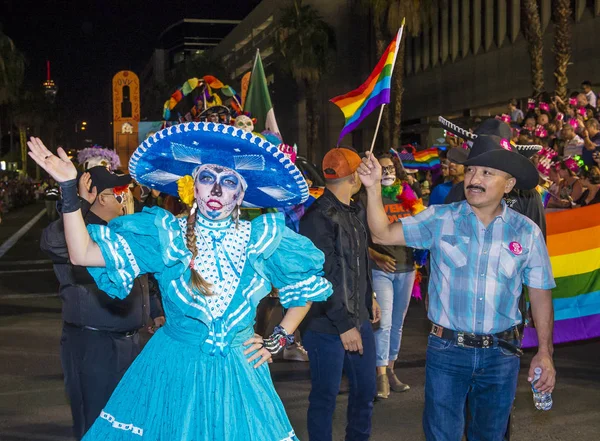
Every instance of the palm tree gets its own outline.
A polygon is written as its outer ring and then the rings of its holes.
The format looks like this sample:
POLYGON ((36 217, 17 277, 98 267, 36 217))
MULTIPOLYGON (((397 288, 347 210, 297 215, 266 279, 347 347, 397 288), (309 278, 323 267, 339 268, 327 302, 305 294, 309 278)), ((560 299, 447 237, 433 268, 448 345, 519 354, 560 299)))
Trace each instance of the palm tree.
MULTIPOLYGON (((363 0, 363 3, 370 11, 375 37, 377 59, 380 59, 385 49, 389 39, 387 33, 384 29, 384 23, 385 23, 390 1, 388 0, 363 0)), ((391 137, 390 124, 390 106, 385 106, 381 121, 381 131, 384 145, 386 148, 391 145, 390 141, 391 137)))
MULTIPOLYGON (((406 20, 404 34, 416 36, 420 33, 423 21, 429 18, 433 6, 437 0, 366 0, 370 8, 375 33, 378 56, 380 56, 387 45, 396 34, 404 18, 406 20)), ((403 37, 398 52, 392 78, 392 90, 390 106, 386 106, 382 120, 383 139, 385 146, 397 148, 400 144, 401 126, 401 119, 404 72, 404 63, 406 43, 406 37, 403 37)))
POLYGON ((562 100, 566 100, 568 79, 567 74, 567 70, 570 59, 572 32, 572 27, 573 11, 571 5, 571 0, 556 0, 554 5, 555 23, 556 26, 554 38, 555 68, 554 77, 555 75, 555 92, 562 100))
MULTIPOLYGON (((414 37, 420 34, 423 21, 429 19, 432 3, 437 0, 395 0, 392 3, 388 12, 387 22, 388 32, 394 36, 401 25, 403 19, 406 19, 405 28, 405 32, 414 37)), ((401 126, 403 86, 404 78, 404 67, 406 43, 406 38, 403 38, 400 45, 397 56, 393 74, 392 94, 393 98, 392 106, 393 111, 391 141, 394 148, 398 148, 401 143, 401 126)))
POLYGON ((309 5, 302 5, 302 0, 291 0, 292 4, 283 8, 281 14, 275 34, 275 45, 276 51, 282 58, 284 68, 303 89, 306 100, 307 145, 308 159, 314 163, 319 136, 319 126, 321 111, 319 103, 319 86, 324 76, 331 72, 333 65, 333 55, 335 48, 335 38, 333 30, 322 18, 316 9, 309 5))
POLYGON ((23 92, 18 102, 16 102, 13 108, 13 120, 18 129, 20 145, 22 167, 21 168, 23 174, 28 176, 27 131, 30 128, 34 128, 34 133, 39 137, 41 133, 41 128, 44 122, 43 112, 45 105, 47 105, 41 90, 37 93, 27 91, 23 92))
POLYGON ((530 57, 532 86, 533 92, 532 96, 538 96, 544 89, 543 54, 543 38, 540 17, 538 2, 537 0, 524 0, 522 4, 524 36, 528 44, 528 50, 530 57))
MULTIPOLYGON (((19 94, 19 90, 23 82, 25 66, 25 57, 16 47, 12 39, 2 32, 0 27, 0 112, 4 105, 11 104, 17 101, 19 94)), ((2 126, 0 122, 0 141, 2 138, 2 126)))

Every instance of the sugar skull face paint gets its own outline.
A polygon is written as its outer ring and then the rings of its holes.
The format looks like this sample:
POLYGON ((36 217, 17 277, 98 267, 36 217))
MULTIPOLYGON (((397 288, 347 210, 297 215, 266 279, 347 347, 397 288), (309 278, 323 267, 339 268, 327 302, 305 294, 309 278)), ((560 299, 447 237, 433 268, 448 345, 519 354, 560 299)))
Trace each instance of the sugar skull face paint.
POLYGON ((195 196, 198 207, 198 211, 205 217, 212 220, 219 220, 224 219, 230 216, 237 205, 241 204, 244 194, 246 186, 244 179, 238 173, 231 169, 217 165, 207 164, 199 167, 194 173, 195 181, 195 196))
POLYGON ((388 158, 381 158, 379 161, 382 168, 382 175, 381 184, 384 186, 389 186, 393 185, 396 180, 396 174, 395 167, 392 160, 388 158))
POLYGON ((254 125, 252 121, 252 119, 245 115, 241 115, 235 118, 235 124, 234 122, 235 127, 246 131, 251 132, 254 130, 254 125))

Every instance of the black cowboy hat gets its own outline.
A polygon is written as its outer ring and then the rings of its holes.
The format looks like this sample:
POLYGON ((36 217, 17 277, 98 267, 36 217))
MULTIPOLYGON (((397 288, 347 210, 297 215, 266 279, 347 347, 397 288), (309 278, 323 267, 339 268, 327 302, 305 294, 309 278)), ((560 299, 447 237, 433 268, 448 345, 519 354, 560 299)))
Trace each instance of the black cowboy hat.
POLYGON ((467 166, 476 166, 487 167, 503 171, 513 176, 516 180, 515 188, 525 190, 534 189, 538 183, 538 173, 535 167, 527 158, 513 150, 509 143, 501 143, 500 138, 495 136, 479 136, 473 141, 473 145, 469 152, 466 160, 462 162, 456 161, 452 161, 467 166))
POLYGON ((98 195, 99 194, 106 189, 129 185, 132 180, 131 176, 128 174, 120 174, 110 171, 105 166, 94 166, 86 171, 91 175, 92 187, 96 187, 98 195))
POLYGON ((510 140, 512 136, 512 131, 508 124, 502 121, 495 118, 488 118, 481 123, 474 132, 475 135, 480 136, 497 136, 501 138, 510 140))

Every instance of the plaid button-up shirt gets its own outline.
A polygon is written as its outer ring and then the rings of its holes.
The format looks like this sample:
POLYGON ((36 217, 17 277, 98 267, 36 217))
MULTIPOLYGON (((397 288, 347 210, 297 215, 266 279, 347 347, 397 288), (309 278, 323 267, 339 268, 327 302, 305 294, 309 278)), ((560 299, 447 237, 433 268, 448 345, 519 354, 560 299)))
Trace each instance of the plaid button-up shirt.
POLYGON ((418 215, 401 220, 407 246, 420 249, 429 249, 431 254, 431 271, 429 287, 429 318, 432 322, 453 330, 481 334, 497 333, 508 329, 520 323, 522 319, 518 306, 523 284, 529 287, 541 289, 551 289, 555 287, 548 253, 542 233, 535 223, 511 209, 503 202, 503 211, 486 228, 477 217, 467 202, 463 201, 453 204, 432 206, 418 215))

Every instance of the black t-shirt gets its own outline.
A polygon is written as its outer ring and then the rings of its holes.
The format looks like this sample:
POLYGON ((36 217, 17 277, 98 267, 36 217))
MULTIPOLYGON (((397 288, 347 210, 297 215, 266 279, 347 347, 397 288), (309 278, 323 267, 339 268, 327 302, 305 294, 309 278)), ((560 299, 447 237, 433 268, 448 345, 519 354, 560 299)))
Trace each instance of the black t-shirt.
MULTIPOLYGON (((384 245, 376 244, 371 244, 370 247, 374 250, 382 254, 393 257, 396 261, 396 273, 411 272, 414 268, 414 261, 412 248, 401 246, 384 245)), ((404 208, 400 202, 388 198, 382 197, 383 204, 390 223, 397 222, 402 218, 409 216, 412 214, 404 208)), ((372 268, 376 270, 380 270, 376 263, 372 261, 372 268)))
POLYGON ((582 152, 582 158, 585 164, 590 167, 596 165, 593 156, 593 152, 600 152, 600 131, 597 134, 590 138, 591 142, 596 145, 595 150, 588 150, 584 145, 582 152))
POLYGON ((600 203, 600 191, 598 191, 591 201, 588 203, 585 202, 586 198, 588 197, 589 191, 587 188, 582 194, 580 198, 576 201, 576 203, 582 206, 592 205, 595 204, 600 203))

